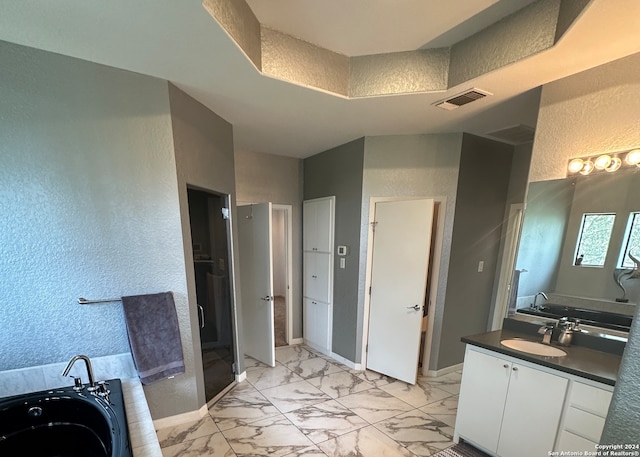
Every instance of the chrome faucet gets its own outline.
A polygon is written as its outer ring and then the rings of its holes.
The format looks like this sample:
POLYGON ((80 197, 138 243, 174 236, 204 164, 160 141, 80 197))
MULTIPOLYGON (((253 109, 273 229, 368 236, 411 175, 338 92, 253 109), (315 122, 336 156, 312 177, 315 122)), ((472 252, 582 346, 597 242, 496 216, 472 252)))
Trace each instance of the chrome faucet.
POLYGON ((75 355, 70 361, 61 376, 67 376, 72 368, 76 361, 83 360, 85 364, 87 370, 89 383, 88 391, 92 392, 98 389, 98 387, 96 384, 90 359, 84 355, 75 355))
POLYGON ((535 310, 539 310, 539 306, 537 304, 537 300, 538 296, 542 295, 542 297, 546 300, 548 300, 548 297, 543 291, 539 292, 534 296, 534 300, 532 306, 531 304, 531 308, 535 310))
POLYGON ((542 344, 549 344, 551 343, 551 339, 555 325, 554 322, 547 322, 545 325, 539 328, 538 333, 543 334, 542 344))

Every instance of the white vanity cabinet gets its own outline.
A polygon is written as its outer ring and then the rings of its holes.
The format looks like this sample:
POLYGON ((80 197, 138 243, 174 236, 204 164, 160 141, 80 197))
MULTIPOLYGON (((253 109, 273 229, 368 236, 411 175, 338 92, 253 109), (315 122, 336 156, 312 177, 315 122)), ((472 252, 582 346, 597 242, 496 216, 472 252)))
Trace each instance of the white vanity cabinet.
POLYGON ((334 234, 335 196, 303 201, 303 323, 304 337, 306 344, 326 354, 331 354, 333 304, 334 234))
POLYGON ((460 438, 477 446, 494 455, 506 457, 518 456, 527 457, 535 457, 547 454, 554 446, 562 413, 568 383, 568 379, 534 368, 531 364, 490 352, 467 346, 464 365, 455 432, 456 441, 460 438))

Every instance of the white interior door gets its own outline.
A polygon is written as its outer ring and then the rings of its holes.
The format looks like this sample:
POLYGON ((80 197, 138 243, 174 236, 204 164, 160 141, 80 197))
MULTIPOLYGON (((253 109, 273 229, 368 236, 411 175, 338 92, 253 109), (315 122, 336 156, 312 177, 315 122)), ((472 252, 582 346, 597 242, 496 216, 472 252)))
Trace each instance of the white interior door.
POLYGON ((244 345, 245 354, 250 356, 270 366, 275 366, 275 344, 274 321, 272 255, 272 212, 271 203, 238 206, 238 220, 240 263, 240 279, 243 321, 244 345))
POLYGON ((366 368, 415 385, 417 373, 422 320, 429 260, 434 204, 432 199, 413 200, 376 203, 374 228, 368 346, 366 368))

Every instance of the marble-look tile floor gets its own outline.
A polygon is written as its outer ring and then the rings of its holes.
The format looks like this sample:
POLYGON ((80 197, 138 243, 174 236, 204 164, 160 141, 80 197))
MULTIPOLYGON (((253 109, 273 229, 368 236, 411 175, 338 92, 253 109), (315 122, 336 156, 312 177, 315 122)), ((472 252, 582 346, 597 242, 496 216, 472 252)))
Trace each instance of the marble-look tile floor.
POLYGON ((351 456, 374 457, 427 457, 453 445, 452 441, 461 376, 461 371, 434 378, 420 377, 415 386, 369 371, 355 371, 304 346, 285 346, 276 349, 276 367, 272 368, 246 357, 247 380, 235 387, 208 410, 209 414, 199 421, 156 431, 165 457, 193 457, 197 456, 226 457, 270 456, 283 457, 341 457, 351 456))

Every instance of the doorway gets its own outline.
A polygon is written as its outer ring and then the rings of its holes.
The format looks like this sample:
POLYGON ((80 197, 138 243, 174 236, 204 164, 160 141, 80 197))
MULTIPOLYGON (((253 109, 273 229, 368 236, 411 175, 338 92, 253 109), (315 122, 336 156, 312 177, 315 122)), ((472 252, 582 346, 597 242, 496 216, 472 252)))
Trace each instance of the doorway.
POLYGON ((255 204, 238 204, 238 220, 241 284, 242 307, 244 328, 244 342, 245 354, 271 366, 275 365, 275 347, 288 345, 292 340, 293 329, 292 320, 292 206, 267 203, 255 204))
POLYGON ((433 317, 436 300, 444 222, 446 198, 372 198, 370 205, 370 233, 367 253, 366 288, 369 292, 365 297, 363 332, 362 366, 412 384, 416 381, 420 366, 422 375, 427 373, 433 332, 433 317), (398 290, 402 285, 404 292, 398 290))
POLYGON ((291 241, 291 205, 282 205, 272 204, 272 230, 273 264, 274 310, 275 347, 288 346, 292 338, 292 324, 291 319, 292 301, 291 290, 292 274, 290 266, 292 262, 291 241))
POLYGON ((187 191, 192 244, 195 280, 206 400, 210 401, 235 381, 231 294, 230 247, 230 239, 228 217, 228 196, 188 187, 187 191))

